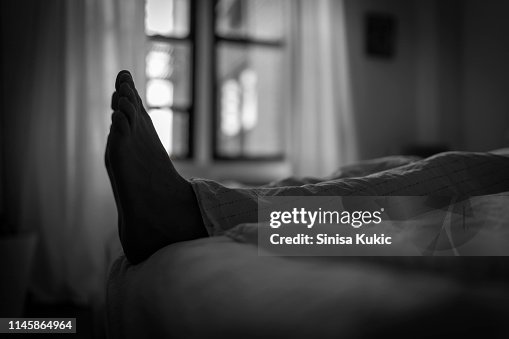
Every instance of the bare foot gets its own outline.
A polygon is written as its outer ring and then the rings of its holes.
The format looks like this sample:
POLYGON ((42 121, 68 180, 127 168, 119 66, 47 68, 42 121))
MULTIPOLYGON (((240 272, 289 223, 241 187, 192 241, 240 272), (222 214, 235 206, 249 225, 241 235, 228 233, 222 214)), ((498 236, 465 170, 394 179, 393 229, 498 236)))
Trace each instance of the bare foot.
POLYGON ((144 260, 159 249, 171 243, 199 238, 207 236, 195 195, 190 183, 179 175, 159 139, 150 118, 144 109, 130 73, 122 70, 117 77, 115 85, 116 91, 113 95, 112 106, 114 111, 105 155, 106 165, 114 193, 118 212, 118 222, 120 239, 127 258, 131 263, 136 264, 144 260))

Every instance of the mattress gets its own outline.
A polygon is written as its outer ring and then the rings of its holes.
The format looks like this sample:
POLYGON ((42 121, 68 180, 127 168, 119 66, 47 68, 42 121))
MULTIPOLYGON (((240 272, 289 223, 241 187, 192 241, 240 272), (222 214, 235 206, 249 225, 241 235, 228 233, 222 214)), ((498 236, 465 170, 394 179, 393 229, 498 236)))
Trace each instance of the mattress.
POLYGON ((255 245, 238 242, 226 235, 170 245, 163 248, 142 264, 132 267, 123 256, 113 266, 108 287, 109 330, 112 338, 268 338, 310 338, 362 338, 385 334, 395 335, 418 330, 410 337, 426 337, 436 333, 465 334, 482 329, 484 336, 495 337, 506 332, 505 320, 509 314, 509 291, 506 276, 508 261, 504 258, 408 258, 284 257, 259 256, 255 245))

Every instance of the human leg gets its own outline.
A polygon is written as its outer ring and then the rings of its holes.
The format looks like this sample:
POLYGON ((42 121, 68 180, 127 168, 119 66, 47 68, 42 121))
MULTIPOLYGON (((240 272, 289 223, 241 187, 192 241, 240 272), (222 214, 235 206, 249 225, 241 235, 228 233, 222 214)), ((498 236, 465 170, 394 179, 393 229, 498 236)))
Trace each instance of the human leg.
MULTIPOLYGON (((210 234, 219 235, 239 224, 256 222, 258 217, 258 201, 264 197, 277 196, 422 196, 449 197, 454 201, 471 196, 486 195, 509 191, 509 158, 485 153, 447 152, 430 158, 417 161, 412 161, 408 164, 365 176, 341 178, 312 184, 298 185, 292 185, 281 187, 264 187, 253 189, 231 189, 212 181, 204 180, 196 180, 192 182, 196 192, 205 224, 210 234)), ((445 198, 439 200, 450 201, 445 198)))

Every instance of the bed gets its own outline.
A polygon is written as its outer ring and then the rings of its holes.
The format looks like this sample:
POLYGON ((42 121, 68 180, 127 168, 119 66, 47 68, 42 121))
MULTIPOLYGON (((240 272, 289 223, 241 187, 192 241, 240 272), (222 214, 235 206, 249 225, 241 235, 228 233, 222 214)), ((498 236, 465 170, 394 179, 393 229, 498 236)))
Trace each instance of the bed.
MULTIPOLYGON (((140 265, 133 266, 121 255, 111 268, 107 291, 108 333, 113 338, 366 338, 386 336, 412 338, 479 335, 492 338, 508 338, 509 330, 505 322, 509 314, 509 263, 506 256, 470 257, 422 257, 416 256, 386 257, 293 257, 265 255, 256 243, 257 224, 241 224, 221 230, 210 231, 212 237, 174 244, 161 249, 140 265)), ((389 157, 342 168, 334 174, 335 178, 362 178, 363 184, 384 176, 409 176, 416 168, 408 165, 428 161, 405 157, 389 157)), ((492 176, 500 176, 499 189, 488 202, 493 228, 487 231, 487 247, 495 239, 501 239, 501 247, 509 242, 509 208, 504 208, 508 199, 498 199, 509 194, 502 182, 509 171, 502 161, 489 170, 492 176)), ((284 180, 285 186, 313 182, 313 178, 284 180)), ((468 170, 474 181, 481 175, 468 170)), ((429 174, 424 172, 417 175, 424 177, 429 174)))

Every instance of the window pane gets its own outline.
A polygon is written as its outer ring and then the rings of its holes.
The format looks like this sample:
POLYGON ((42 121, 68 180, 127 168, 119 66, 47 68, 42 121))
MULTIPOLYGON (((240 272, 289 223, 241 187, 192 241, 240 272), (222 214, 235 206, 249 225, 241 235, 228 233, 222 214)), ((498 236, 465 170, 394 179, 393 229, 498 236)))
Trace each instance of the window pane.
POLYGON ((190 0, 146 0, 145 27, 146 34, 151 35, 159 35, 177 37, 186 37, 189 33, 189 24, 190 0))
POLYGON ((173 103, 173 84, 169 81, 157 79, 153 79, 148 81, 147 86, 147 102, 150 107, 156 107, 171 106, 173 103))
POLYGON ((218 48, 218 113, 217 136, 218 152, 220 156, 235 157, 243 156, 248 157, 278 156, 284 153, 284 131, 282 90, 284 86, 280 72, 283 67, 283 53, 281 49, 252 46, 248 48, 229 43, 219 43, 218 48))
POLYGON ((151 42, 147 53, 146 62, 146 74, 148 79, 147 88, 147 101, 149 106, 169 106, 174 105, 180 107, 188 107, 191 99, 190 95, 191 91, 191 51, 190 44, 186 42, 178 43, 170 43, 151 42))
POLYGON ((153 109, 148 111, 160 140, 169 155, 175 157, 187 157, 189 152, 188 142, 189 130, 189 114, 186 112, 176 112, 169 109, 153 109))
POLYGON ((153 43, 150 50, 147 54, 146 61, 146 74, 148 78, 159 78, 168 79, 171 75, 173 71, 172 59, 171 54, 171 47, 169 44, 157 43, 153 43))
POLYGON ((220 36, 262 39, 278 39, 282 38, 283 32, 284 12, 283 1, 277 0, 219 0, 216 9, 216 31, 220 36))

